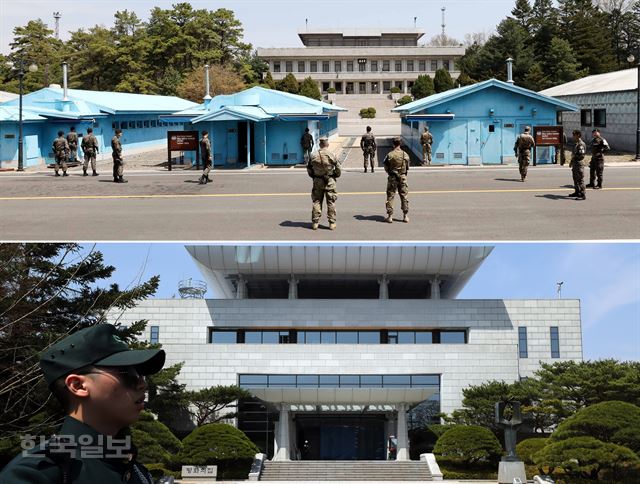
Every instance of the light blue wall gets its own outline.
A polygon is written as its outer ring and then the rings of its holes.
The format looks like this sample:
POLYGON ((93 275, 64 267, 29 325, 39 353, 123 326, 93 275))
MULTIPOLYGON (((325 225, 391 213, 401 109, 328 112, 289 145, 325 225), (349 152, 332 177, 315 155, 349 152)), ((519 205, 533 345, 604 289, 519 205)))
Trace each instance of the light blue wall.
POLYGON ((300 144, 301 137, 307 125, 307 121, 281 121, 268 121, 267 130, 267 159, 266 164, 277 165, 293 165, 299 163, 303 160, 302 148, 300 144), (288 159, 284 159, 285 152, 289 154, 288 159))

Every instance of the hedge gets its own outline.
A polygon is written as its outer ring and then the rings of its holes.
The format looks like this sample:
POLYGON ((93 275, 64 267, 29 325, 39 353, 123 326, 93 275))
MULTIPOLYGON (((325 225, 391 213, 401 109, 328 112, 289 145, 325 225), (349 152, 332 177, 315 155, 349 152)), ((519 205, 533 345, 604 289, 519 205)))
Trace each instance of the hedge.
POLYGON ((456 460, 469 465, 488 462, 493 463, 497 463, 502 453, 502 447, 494 434, 489 430, 483 427, 475 426, 458 425, 446 431, 438 440, 434 448, 434 454, 443 457, 456 460))
POLYGON ((549 438, 529 438, 524 440, 517 444, 516 449, 516 454, 521 458, 524 463, 529 465, 534 464, 533 456, 539 451, 543 449, 549 442, 549 438))

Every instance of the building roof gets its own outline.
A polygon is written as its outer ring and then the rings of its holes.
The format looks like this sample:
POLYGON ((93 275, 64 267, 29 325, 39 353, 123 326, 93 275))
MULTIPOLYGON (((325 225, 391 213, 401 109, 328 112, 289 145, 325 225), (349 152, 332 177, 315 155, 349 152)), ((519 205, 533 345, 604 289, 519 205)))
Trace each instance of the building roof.
POLYGON ((334 35, 338 34, 344 37, 380 37, 383 35, 409 35, 418 38, 422 37, 424 35, 424 31, 420 29, 408 28, 306 28, 298 31, 298 34, 301 38, 306 35, 334 35))
POLYGON ((5 91, 0 91, 0 103, 2 103, 19 97, 19 95, 17 94, 5 91))
POLYGON ((185 247, 194 259, 213 292, 220 298, 232 298, 233 290, 229 276, 238 275, 322 275, 366 275, 375 276, 385 274, 391 277, 395 275, 421 277, 426 280, 437 275, 443 279, 442 298, 454 298, 494 248, 489 246, 432 246, 413 244, 362 244, 356 245, 341 243, 259 244, 248 244, 242 245, 229 243, 212 245, 190 245, 185 247))
POLYGON ((413 114, 446 102, 493 87, 506 90, 554 105, 558 111, 577 111, 578 107, 570 103, 556 99, 546 95, 532 91, 516 85, 495 79, 490 79, 478 83, 438 93, 432 95, 395 108, 392 110, 404 114, 413 114))
MULTIPOLYGON (((19 122, 19 108, 12 106, 0 106, 0 122, 19 122)), ((32 111, 27 109, 23 109, 23 122, 36 121, 44 121, 48 118, 43 117, 32 111)))
POLYGON ((563 96, 585 94, 609 92, 629 91, 638 89, 638 68, 633 68, 624 70, 589 76, 549 88, 539 93, 549 96, 563 96))

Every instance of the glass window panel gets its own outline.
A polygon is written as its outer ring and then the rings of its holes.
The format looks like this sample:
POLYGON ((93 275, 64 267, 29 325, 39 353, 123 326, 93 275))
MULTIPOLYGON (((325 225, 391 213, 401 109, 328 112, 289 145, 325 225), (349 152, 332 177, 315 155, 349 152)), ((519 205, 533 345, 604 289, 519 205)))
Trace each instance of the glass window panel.
POLYGON ((373 72, 377 72, 378 70, 378 61, 371 61, 371 71, 373 72))
POLYGON ((296 375, 269 375, 268 382, 269 387, 296 387, 296 375))
POLYGON ((317 72, 317 61, 310 61, 310 71, 313 72, 317 72))
POLYGON ((297 375, 297 387, 319 387, 319 375, 297 375))
POLYGON ((320 387, 338 387, 339 383, 339 379, 338 375, 320 375, 319 378, 319 382, 320 387))
POLYGON ((341 375, 340 378, 340 387, 359 387, 360 383, 359 376, 357 375, 341 375))
POLYGON ((291 61, 286 61, 285 68, 287 73, 288 72, 292 72, 293 68, 293 62, 291 61))
POLYGON ((440 336, 440 344, 465 344, 465 331, 441 331, 440 336))
POLYGON ((431 71, 436 71, 437 69, 437 62, 436 60, 432 60, 430 64, 431 64, 431 71))
POLYGON ((330 62, 328 61, 323 61, 322 66, 323 72, 329 72, 330 70, 330 62))
POLYGON ((433 333, 429 331, 419 331, 415 333, 415 340, 416 344, 432 344, 433 342, 433 333))
POLYGON ((340 61, 335 61, 334 64, 334 68, 335 72, 341 72, 342 68, 342 62, 340 61))
POLYGON ((520 358, 527 358, 528 356, 527 327, 518 327, 519 337, 519 354, 520 358))
POLYGON ((240 386, 266 387, 268 379, 267 380, 267 375, 246 374, 248 375, 240 375, 239 382, 240 386))
POLYGON ((385 71, 389 71, 390 69, 390 61, 386 60, 384 62, 383 60, 382 70, 385 71))
POLYGON ((411 385, 414 387, 423 387, 437 385, 439 384, 439 377, 436 375, 412 375, 411 378, 411 385))
POLYGON ((322 331, 321 334, 321 343, 324 344, 335 344, 336 342, 336 335, 335 331, 322 331))
POLYGON ((262 343, 265 344, 278 344, 279 342, 279 338, 280 332, 276 331, 263 331, 262 334, 262 343))
POLYGON ((258 344, 262 343, 262 332, 258 331, 245 331, 245 343, 248 344, 258 344))
POLYGON ((363 387, 382 387, 382 376, 380 375, 362 375, 360 378, 362 388, 363 387))
POLYGON ((212 331, 212 343, 219 344, 235 344, 237 341, 237 335, 236 331, 212 331))
POLYGON ((410 387, 411 383, 410 379, 410 375, 383 375, 383 386, 386 387, 391 386, 395 386, 410 387))
POLYGON ((278 343, 282 344, 286 344, 290 343, 291 338, 290 337, 289 331, 281 331, 279 332, 278 333, 278 343))
POLYGON ((358 336, 357 332, 353 331, 337 331, 337 344, 357 344, 358 340, 358 336))
POLYGON ((412 331, 399 331, 398 334, 398 344, 414 344, 414 334, 416 334, 412 331))
POLYGON ((358 333, 358 340, 359 344, 380 344, 380 333, 377 331, 362 331, 358 333))
POLYGON ((321 333, 318 331, 309 331, 305 332, 305 343, 310 344, 320 344, 321 342, 321 333))
POLYGON ((559 340, 559 336, 558 327, 550 327, 551 349, 551 358, 560 358, 559 340))
POLYGON ((299 61, 298 64, 298 72, 305 72, 305 62, 303 61, 299 61))
POLYGON ((398 332, 396 331, 389 331, 388 334, 388 344, 398 344, 398 332))

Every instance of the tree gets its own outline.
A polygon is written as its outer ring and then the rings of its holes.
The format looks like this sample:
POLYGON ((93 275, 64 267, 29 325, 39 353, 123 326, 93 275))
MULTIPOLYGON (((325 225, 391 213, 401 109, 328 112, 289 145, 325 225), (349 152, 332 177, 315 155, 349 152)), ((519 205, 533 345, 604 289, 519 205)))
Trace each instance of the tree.
POLYGON ((532 34, 533 50, 536 60, 544 64, 543 60, 547 49, 550 44, 553 37, 557 36, 559 32, 558 17, 558 11, 553 5, 552 0, 534 0, 532 10, 532 14, 530 24, 532 34))
POLYGON ((499 432, 499 428, 495 422, 495 402, 514 400, 511 394, 513 386, 503 381, 491 381, 475 386, 471 386, 463 389, 463 408, 453 412, 452 418, 446 419, 458 424, 475 425, 490 429, 497 434, 499 432))
POLYGON ((276 89, 276 83, 272 76, 271 72, 267 71, 264 79, 264 83, 271 89, 276 89))
POLYGON ((432 37, 427 45, 440 47, 453 46, 459 46, 463 44, 456 39, 441 33, 437 35, 432 37))
MULTIPOLYGON (((551 42, 548 54, 548 77, 549 85, 552 86, 562 84, 579 78, 586 74, 586 70, 580 70, 580 64, 576 59, 575 54, 570 44, 567 40, 556 37, 554 37, 551 42)), ((543 87, 537 90, 545 89, 543 87)))
POLYGON ((494 434, 489 430, 485 428, 477 426, 458 425, 448 430, 438 439, 434 448, 434 454, 446 458, 459 461, 467 465, 473 465, 482 462, 487 462, 496 463, 502 453, 502 447, 494 434))
POLYGON ((310 77, 306 77, 300 84, 299 90, 298 94, 308 97, 312 99, 319 100, 323 97, 318 87, 318 84, 310 77))
POLYGON ((251 395, 245 390, 236 386, 216 386, 194 391, 187 392, 186 398, 190 405, 190 412, 198 427, 208 423, 214 423, 225 419, 234 418, 237 414, 234 412, 220 413, 229 407, 233 402, 243 398, 247 398, 251 395))
POLYGON ((453 81, 450 74, 447 70, 443 69, 438 69, 435 74, 434 81, 434 88, 436 93, 443 92, 453 88, 454 86, 453 81))
MULTIPOLYGON (((132 429, 144 432, 154 439, 165 451, 171 454, 177 454, 182 448, 182 442, 173 434, 169 428, 158 420, 156 420, 152 414, 143 410, 137 422, 132 425, 132 429)), ((157 463, 161 461, 153 461, 157 463)))
POLYGON ((549 438, 529 438, 523 440, 516 445, 516 452, 517 456, 521 458, 524 463, 530 465, 534 464, 534 455, 545 447, 549 442, 549 438))
MULTIPOLYGON (((210 67, 209 84, 211 96, 223 94, 232 94, 244 90, 246 87, 242 77, 233 69, 227 66, 216 64, 210 67)), ((203 68, 198 68, 186 75, 182 81, 178 86, 176 92, 178 96, 196 102, 201 102, 205 94, 204 79, 205 77, 203 68)))
POLYGON ((426 75, 420 75, 416 80, 411 89, 411 93, 414 99, 420 99, 431 95, 435 93, 434 83, 430 76, 425 74, 426 75))
POLYGON ((276 84, 278 90, 294 94, 298 94, 299 90, 299 84, 295 77, 292 73, 288 73, 283 79, 276 84))
POLYGON ((515 6, 511 13, 518 21, 523 28, 527 30, 530 29, 533 12, 531 5, 528 0, 516 0, 515 6))
POLYGON ((242 23, 236 18, 233 11, 225 8, 221 8, 212 13, 212 18, 214 26, 212 31, 216 34, 218 41, 217 48, 220 53, 219 61, 223 64, 230 62, 235 62, 244 56, 248 55, 251 51, 251 45, 242 42, 243 34, 243 30, 242 23))

